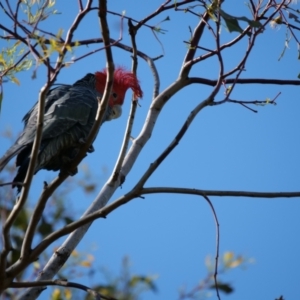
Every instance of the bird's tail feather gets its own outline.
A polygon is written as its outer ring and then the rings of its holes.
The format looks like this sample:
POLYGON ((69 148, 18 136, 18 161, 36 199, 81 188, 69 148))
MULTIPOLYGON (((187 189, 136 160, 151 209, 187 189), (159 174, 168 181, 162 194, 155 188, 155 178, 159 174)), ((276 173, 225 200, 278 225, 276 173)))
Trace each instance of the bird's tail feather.
POLYGON ((11 159, 23 150, 26 145, 15 144, 10 148, 8 150, 0 160, 0 173, 3 169, 8 163, 11 159))

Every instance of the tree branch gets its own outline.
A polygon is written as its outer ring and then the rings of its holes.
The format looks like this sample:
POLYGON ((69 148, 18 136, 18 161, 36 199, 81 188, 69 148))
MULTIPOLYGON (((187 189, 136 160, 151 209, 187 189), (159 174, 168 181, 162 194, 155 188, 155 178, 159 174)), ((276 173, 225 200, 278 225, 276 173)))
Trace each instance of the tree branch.
MULTIPOLYGON (((97 133, 101 124, 109 99, 113 82, 114 67, 112 54, 110 45, 109 30, 106 18, 106 13, 107 9, 105 0, 99 0, 99 17, 103 40, 104 41, 107 64, 107 76, 105 89, 101 104, 98 108, 96 119, 87 139, 86 144, 83 146, 72 165, 77 165, 85 154, 97 133)), ((87 231, 91 223, 89 223, 72 233, 69 237, 50 259, 44 268, 42 273, 38 276, 37 281, 52 278, 62 266, 87 231)), ((20 299, 33 299, 43 291, 39 288, 33 288, 28 290, 26 294, 20 299)), ((93 212, 95 204, 90 207, 93 212)))
MULTIPOLYGON (((224 80, 225 83, 230 84, 236 82, 236 84, 259 84, 286 85, 292 85, 299 86, 300 84, 300 80, 287 80, 275 79, 269 78, 271 79, 259 78, 238 78, 237 80, 234 78, 228 78, 224 80)), ((202 84, 210 86, 215 86, 217 82, 217 80, 212 80, 204 78, 198 77, 190 77, 186 80, 188 80, 188 84, 193 84, 195 83, 202 84)))
MULTIPOLYGON (((118 158, 113 171, 113 180, 117 182, 118 176, 119 178, 121 168, 126 154, 131 136, 132 129, 134 121, 134 119, 137 107, 137 99, 133 99, 132 98, 130 111, 123 140, 119 154, 118 158)), ((137 32, 130 19, 128 21, 129 30, 129 34, 131 38, 132 48, 132 71, 136 76, 138 62, 137 59, 137 47, 135 38, 137 32)), ((126 178, 120 178, 120 182, 122 183, 125 179, 126 178)))
MULTIPOLYGON (((91 222, 99 218, 105 218, 112 212, 121 206, 126 204, 134 199, 140 199, 142 195, 153 194, 160 194, 164 193, 169 194, 178 194, 193 195, 211 197, 234 197, 257 198, 273 199, 274 198, 300 198, 300 191, 296 192, 265 192, 243 191, 209 190, 175 187, 149 187, 140 189, 136 188, 104 207, 89 214, 85 214, 82 218, 69 224, 58 230, 50 234, 39 244, 33 249, 29 259, 33 261, 37 257, 52 243, 58 239, 91 222)), ((56 251, 55 255, 59 260, 60 254, 56 251)), ((8 275, 12 271, 8 268, 8 275)), ((67 249, 59 248, 62 250, 67 251, 67 249)), ((61 254, 68 254, 65 252, 61 254)))
POLYGON ((192 67, 191 63, 195 55, 197 48, 197 46, 202 36, 207 22, 209 18, 209 16, 208 12, 205 12, 203 16, 199 22, 193 33, 193 35, 191 39, 190 46, 188 50, 184 59, 182 67, 180 73, 180 77, 187 77, 192 67))
MULTIPOLYGON (((10 231, 12 226, 20 212, 24 206, 27 199, 32 179, 35 172, 35 166, 37 159, 39 147, 41 141, 42 135, 44 112, 45 98, 51 84, 51 82, 47 82, 41 90, 39 97, 39 105, 37 119, 37 126, 36 133, 31 153, 31 158, 29 164, 28 170, 25 178, 23 187, 15 205, 13 209, 9 215, 3 227, 3 240, 4 238, 3 246, 3 250, 0 256, 0 278, 6 278, 5 273, 7 257, 12 248, 10 237, 10 231)), ((26 259, 27 252, 20 257, 20 261, 26 259)), ((0 290, 2 289, 1 282, 0 284, 0 290)))
POLYGON ((36 287, 53 286, 60 286, 65 287, 74 288, 82 290, 86 292, 96 299, 101 300, 101 299, 108 300, 116 300, 116 298, 110 297, 102 294, 84 285, 78 283, 72 282, 65 280, 41 280, 43 281, 25 282, 12 282, 9 286, 9 287, 14 288, 36 287))
POLYGON ((221 300, 219 293, 218 282, 217 278, 218 274, 219 258, 220 240, 220 236, 219 223, 215 209, 212 203, 209 198, 205 195, 203 195, 203 196, 208 203, 212 211, 215 223, 216 229, 216 249, 215 262, 214 277, 214 281, 216 289, 217 297, 220 300, 221 300))

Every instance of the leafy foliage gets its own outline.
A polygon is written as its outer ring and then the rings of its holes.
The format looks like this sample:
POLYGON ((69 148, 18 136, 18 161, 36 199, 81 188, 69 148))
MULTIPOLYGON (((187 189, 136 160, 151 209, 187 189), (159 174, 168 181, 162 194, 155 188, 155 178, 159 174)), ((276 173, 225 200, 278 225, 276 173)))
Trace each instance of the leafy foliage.
POLYGON ((16 41, 12 46, 5 48, 2 49, 0 55, 0 70, 1 74, 3 74, 11 81, 19 85, 20 84, 19 80, 15 77, 15 74, 22 71, 26 71, 30 69, 32 65, 32 59, 29 58, 28 59, 26 53, 24 58, 22 58, 25 52, 25 48, 22 46, 20 41, 16 41))

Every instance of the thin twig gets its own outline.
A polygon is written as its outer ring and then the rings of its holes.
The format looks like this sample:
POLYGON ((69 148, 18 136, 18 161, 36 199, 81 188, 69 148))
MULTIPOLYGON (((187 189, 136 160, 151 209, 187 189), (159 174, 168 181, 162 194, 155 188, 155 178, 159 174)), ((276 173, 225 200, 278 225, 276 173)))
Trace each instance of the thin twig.
POLYGON ((216 227, 216 247, 215 264, 214 277, 214 281, 216 289, 217 297, 220 300, 221 300, 219 292, 217 277, 218 275, 218 266, 219 258, 220 240, 220 227, 217 215, 214 207, 212 203, 208 197, 206 196, 208 195, 203 195, 203 196, 208 203, 211 209, 213 214, 216 227))
POLYGON ((12 182, 8 182, 2 183, 1 182, 0 187, 9 185, 12 186, 12 185, 15 186, 21 186, 25 185, 21 182, 18 182, 14 181, 12 182))
POLYGON ((83 9, 83 7, 82 0, 78 0, 79 11, 81 12, 83 9))

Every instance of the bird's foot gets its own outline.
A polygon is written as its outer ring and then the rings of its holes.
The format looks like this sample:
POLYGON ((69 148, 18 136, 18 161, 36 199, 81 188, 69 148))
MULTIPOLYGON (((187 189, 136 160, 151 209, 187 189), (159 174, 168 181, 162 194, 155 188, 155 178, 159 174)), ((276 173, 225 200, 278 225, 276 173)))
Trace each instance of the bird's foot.
MULTIPOLYGON (((94 145, 90 145, 90 146, 87 151, 89 153, 91 153, 95 151, 94 147, 92 146, 94 145)), ((79 139, 79 143, 83 145, 86 144, 86 140, 84 138, 80 138, 82 139, 79 139)))
POLYGON ((95 151, 95 147, 94 149, 93 145, 90 145, 90 146, 87 151, 89 153, 93 153, 95 151))
POLYGON ((62 167, 64 168, 61 168, 59 175, 60 176, 66 174, 70 176, 73 176, 77 174, 78 173, 78 169, 77 167, 72 169, 70 167, 66 166, 62 167))

